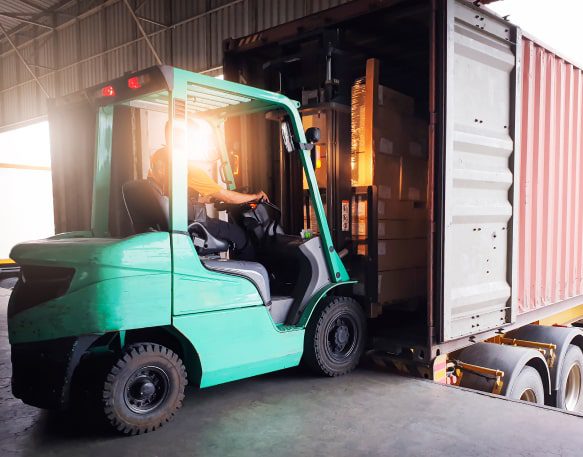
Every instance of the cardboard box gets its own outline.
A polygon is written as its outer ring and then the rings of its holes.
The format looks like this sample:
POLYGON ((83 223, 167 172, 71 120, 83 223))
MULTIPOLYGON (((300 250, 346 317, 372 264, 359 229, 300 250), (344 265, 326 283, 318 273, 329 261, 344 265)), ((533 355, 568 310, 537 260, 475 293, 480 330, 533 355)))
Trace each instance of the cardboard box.
POLYGON ((351 217, 353 221, 357 219, 366 219, 368 215, 368 206, 367 195, 357 195, 353 197, 351 205, 351 217))
POLYGON ((402 155, 406 147, 408 135, 404 135, 405 124, 403 121, 403 115, 389 107, 379 107, 376 111, 373 123, 373 150, 376 156, 383 155, 394 155, 398 156, 402 155))
POLYGON ((408 220, 378 220, 378 229, 377 234, 379 240, 402 239, 423 238, 427 236, 427 231, 428 225, 426 219, 412 219, 408 220))
MULTIPOLYGON (((312 232, 316 234, 319 233, 315 210, 311 203, 309 206, 309 227, 308 224, 308 216, 305 205, 303 205, 304 228, 312 230, 312 232)), ((325 214, 326 212, 326 206, 324 205, 325 214)))
POLYGON ((408 145, 405 152, 409 157, 422 158, 427 159, 428 155, 428 123, 424 120, 413 117, 407 121, 408 137, 408 145))
POLYGON ((374 174, 374 182, 377 186, 378 194, 379 198, 388 200, 393 199, 399 199, 401 191, 400 189, 401 171, 401 161, 399 157, 378 154, 375 159, 374 174))
POLYGON ((385 271, 378 272, 378 297, 380 303, 388 303, 415 298, 425 297, 427 294, 427 268, 415 268, 413 269, 408 269, 385 271))
POLYGON ((387 219, 396 220, 427 220, 427 210, 424 202, 383 199, 379 198, 377 205, 377 216, 379 220, 387 219))
POLYGON ((366 237, 368 232, 367 225, 367 219, 365 218, 352 218, 352 235, 359 238, 364 238, 366 237))
POLYGON ((378 240, 378 271, 386 270, 401 269, 424 267, 427 263, 427 242, 426 238, 418 238, 414 239, 378 240))
MULTIPOLYGON (((378 220, 377 237, 380 240, 394 240, 418 238, 423 238, 427 236, 427 220, 420 218, 419 219, 403 220, 378 220)), ((352 235, 359 238, 366 238, 368 234, 367 218, 352 218, 352 235)))
POLYGON ((413 98, 388 87, 379 84, 377 91, 377 103, 379 107, 387 107, 404 115, 408 116, 412 116, 414 112, 414 107, 415 103, 413 98))
POLYGON ((357 254, 363 256, 367 256, 368 254, 368 249, 366 244, 359 244, 357 247, 357 254))
POLYGON ((423 147, 416 140, 412 140, 411 136, 414 131, 414 99, 393 89, 383 86, 379 82, 379 70, 380 62, 376 59, 367 59, 365 76, 356 80, 351 88, 351 139, 352 183, 356 186, 365 186, 377 183, 378 172, 374 168, 380 163, 378 156, 401 156, 410 152, 413 156, 423 154, 423 147))
POLYGON ((409 157, 401 157, 401 175, 400 198, 402 200, 415 201, 426 201, 427 197, 427 161, 424 159, 420 159, 409 157))

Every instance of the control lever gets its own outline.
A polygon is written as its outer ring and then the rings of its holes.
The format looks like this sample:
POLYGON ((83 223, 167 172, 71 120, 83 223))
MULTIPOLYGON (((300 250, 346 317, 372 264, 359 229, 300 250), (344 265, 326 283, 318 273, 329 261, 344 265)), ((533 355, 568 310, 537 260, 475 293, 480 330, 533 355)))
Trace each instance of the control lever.
POLYGON ((338 255, 341 259, 345 257, 349 252, 348 248, 345 248, 338 252, 338 255))

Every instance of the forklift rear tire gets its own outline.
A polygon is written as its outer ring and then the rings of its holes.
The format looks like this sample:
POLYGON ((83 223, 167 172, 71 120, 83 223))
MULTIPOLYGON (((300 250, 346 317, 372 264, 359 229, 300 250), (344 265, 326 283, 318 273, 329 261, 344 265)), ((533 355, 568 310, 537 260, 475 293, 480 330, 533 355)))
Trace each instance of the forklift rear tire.
POLYGON ((155 430, 172 420, 176 412, 182 405, 185 387, 187 383, 186 370, 180 358, 171 350, 163 346, 152 343, 140 343, 131 345, 111 368, 105 380, 102 391, 103 410, 107 419, 112 426, 120 432, 132 435, 150 432, 155 430))
POLYGON ((304 364, 317 374, 333 377, 343 375, 355 369, 359 362, 364 350, 366 335, 366 319, 362 309, 357 301, 348 297, 333 296, 324 298, 316 310, 306 329, 303 360, 304 364))

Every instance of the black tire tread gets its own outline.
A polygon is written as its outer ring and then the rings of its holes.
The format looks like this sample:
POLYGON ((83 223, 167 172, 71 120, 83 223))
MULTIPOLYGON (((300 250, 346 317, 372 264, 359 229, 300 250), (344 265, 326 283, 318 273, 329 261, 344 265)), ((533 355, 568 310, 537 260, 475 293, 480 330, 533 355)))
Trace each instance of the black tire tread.
POLYGON ((305 345, 303 361, 306 366, 312 371, 318 374, 331 377, 337 377, 347 374, 352 371, 358 366, 360 355, 351 364, 347 365, 341 370, 331 370, 325 361, 315 340, 325 323, 327 314, 332 310, 340 306, 351 306, 361 311, 363 322, 365 319, 358 302, 350 297, 336 296, 324 297, 314 312, 319 314, 317 319, 312 318, 306 330, 305 345))
POLYGON ((106 377, 102 392, 103 411, 107 420, 113 428, 122 433, 133 435, 153 432, 173 419, 176 413, 182 406, 184 398, 184 387, 187 383, 187 378, 186 369, 180 358, 171 350, 161 345, 153 343, 141 343, 131 345, 112 367, 106 377), (139 357, 144 354, 157 355, 165 358, 178 368, 181 386, 180 392, 177 400, 174 404, 172 409, 168 411, 165 415, 155 422, 150 424, 140 426, 127 424, 121 421, 117 416, 111 400, 113 396, 113 385, 117 375, 134 359, 139 357))

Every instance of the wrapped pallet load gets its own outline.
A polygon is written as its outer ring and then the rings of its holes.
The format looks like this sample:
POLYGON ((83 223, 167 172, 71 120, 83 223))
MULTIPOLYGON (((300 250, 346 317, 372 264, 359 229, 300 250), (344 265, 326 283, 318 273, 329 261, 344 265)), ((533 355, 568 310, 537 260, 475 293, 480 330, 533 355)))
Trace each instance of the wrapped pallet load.
MULTIPOLYGON (((351 142, 352 186, 376 186, 378 196, 376 217, 372 218, 378 225, 377 259, 379 303, 403 302, 412 299, 426 296, 427 237, 427 122, 415 116, 415 103, 413 98, 379 83, 379 65, 377 59, 368 59, 366 77, 357 79, 352 87, 351 102, 352 137, 351 142)), ((367 235, 368 209, 365 201, 354 201, 353 206, 353 235, 364 239, 367 235)))

